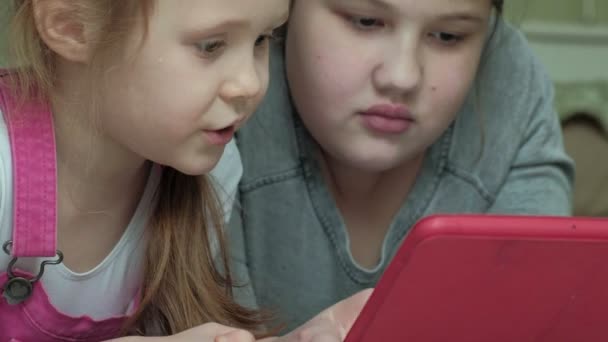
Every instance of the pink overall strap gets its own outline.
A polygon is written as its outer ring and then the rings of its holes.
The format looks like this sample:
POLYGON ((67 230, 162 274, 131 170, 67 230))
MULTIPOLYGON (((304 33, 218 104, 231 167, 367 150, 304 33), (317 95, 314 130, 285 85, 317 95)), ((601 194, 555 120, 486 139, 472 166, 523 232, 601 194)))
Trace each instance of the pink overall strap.
POLYGON ((52 115, 48 104, 40 101, 18 101, 3 81, 7 79, 7 72, 0 69, 0 105, 5 119, 9 134, 13 161, 13 201, 14 205, 13 214, 13 244, 10 253, 15 257, 51 257, 56 255, 57 196, 56 167, 56 151, 52 115))

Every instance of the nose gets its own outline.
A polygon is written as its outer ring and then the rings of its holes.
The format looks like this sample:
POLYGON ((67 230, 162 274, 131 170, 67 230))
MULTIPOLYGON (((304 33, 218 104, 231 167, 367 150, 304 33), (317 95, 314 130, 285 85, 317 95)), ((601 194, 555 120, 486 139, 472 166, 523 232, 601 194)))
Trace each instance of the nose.
POLYGON ((413 91, 418 88, 421 82, 424 70, 417 46, 417 42, 413 41, 405 40, 395 44, 391 44, 391 48, 387 48, 387 53, 382 54, 380 61, 374 71, 373 78, 376 88, 383 93, 389 93, 397 95, 403 95, 413 91))
POLYGON ((257 97, 261 94, 263 86, 263 80, 262 78, 264 70, 253 57, 236 61, 235 66, 228 71, 229 76, 227 77, 220 90, 222 97, 228 102, 244 102, 257 97))

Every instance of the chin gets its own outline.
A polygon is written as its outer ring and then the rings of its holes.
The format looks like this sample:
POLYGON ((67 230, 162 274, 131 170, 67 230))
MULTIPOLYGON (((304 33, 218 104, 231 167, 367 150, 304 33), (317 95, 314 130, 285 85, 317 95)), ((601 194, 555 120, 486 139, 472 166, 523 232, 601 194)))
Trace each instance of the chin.
POLYGON ((373 155, 361 155, 351 156, 348 160, 348 164, 357 169, 362 171, 375 173, 380 172, 384 172, 392 169, 400 165, 402 161, 398 156, 392 155, 380 155, 377 154, 373 155))
POLYGON ((183 163, 172 165, 170 166, 182 173, 187 175, 194 176, 200 176, 208 173, 216 166, 219 161, 219 157, 215 159, 210 158, 203 160, 198 163, 194 163, 191 161, 188 163, 183 163))

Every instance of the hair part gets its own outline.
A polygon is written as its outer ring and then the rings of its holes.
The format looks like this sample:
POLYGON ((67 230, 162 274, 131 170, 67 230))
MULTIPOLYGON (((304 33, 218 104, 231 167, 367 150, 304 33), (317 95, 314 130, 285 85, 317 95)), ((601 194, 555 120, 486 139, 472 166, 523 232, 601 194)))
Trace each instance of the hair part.
MULTIPOLYGON (((189 176, 167 167, 163 173, 157 193, 156 206, 149 224, 141 305, 125 326, 124 334, 133 333, 164 335, 173 334, 210 321, 256 331, 260 327, 261 315, 236 304, 231 294, 232 284, 223 232, 223 213, 207 176, 189 176), (212 239, 217 239, 219 247, 219 256, 213 256, 212 239)), ((154 10, 155 0, 80 0, 70 2, 74 10, 68 14, 86 25, 95 33, 89 69, 92 89, 98 88, 113 54, 123 51, 129 34, 140 24, 144 29, 142 44, 146 37, 149 18, 154 10)), ((58 81, 56 72, 57 54, 47 47, 37 29, 35 14, 35 0, 13 0, 13 13, 10 30, 11 64, 13 68, 11 78, 14 91, 25 101, 38 97, 43 100, 52 102, 52 90, 58 81)), ((96 110, 93 103, 90 110, 96 110)))

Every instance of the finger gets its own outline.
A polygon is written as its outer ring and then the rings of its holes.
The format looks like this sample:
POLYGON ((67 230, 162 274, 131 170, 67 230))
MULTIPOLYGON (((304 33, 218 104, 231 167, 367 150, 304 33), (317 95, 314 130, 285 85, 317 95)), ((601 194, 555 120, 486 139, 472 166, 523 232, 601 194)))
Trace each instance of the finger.
POLYGON ((326 310, 327 317, 342 329, 339 329, 341 338, 343 339, 351 328, 374 289, 367 289, 360 292, 339 302, 326 310))
POLYGON ((340 335, 339 331, 332 322, 326 321, 326 324, 317 325, 313 327, 305 329, 299 332, 297 342, 340 342, 344 339, 340 335))
POLYGON ((316 316, 305 324, 294 331, 278 339, 279 341, 316 342, 338 342, 343 341, 372 292, 369 288, 339 302, 316 316))
POLYGON ((310 340, 304 342, 341 342, 344 340, 341 338, 333 333, 322 333, 312 337, 310 340))
MULTIPOLYGON (((337 330, 334 323, 327 320, 322 319, 320 320, 314 320, 304 326, 300 329, 296 331, 296 337, 295 341, 302 342, 311 342, 322 336, 328 335, 333 330, 337 330)), ((334 332, 334 336, 338 335, 334 332)))
POLYGON ((278 341, 285 342, 341 342, 342 340, 340 337, 339 329, 334 322, 325 317, 318 317, 318 318, 311 320, 301 327, 284 336, 279 338, 278 341))
POLYGON ((253 334, 244 330, 236 329, 234 330, 215 337, 214 342, 255 342, 255 338, 253 334))

